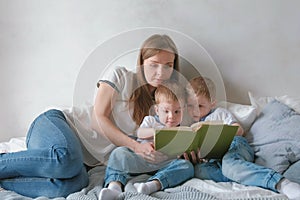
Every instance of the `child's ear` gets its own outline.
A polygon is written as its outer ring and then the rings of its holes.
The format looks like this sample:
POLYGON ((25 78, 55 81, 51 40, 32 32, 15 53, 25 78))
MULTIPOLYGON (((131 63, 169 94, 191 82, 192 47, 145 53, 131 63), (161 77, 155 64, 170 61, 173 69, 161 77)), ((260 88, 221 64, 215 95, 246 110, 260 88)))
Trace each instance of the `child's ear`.
POLYGON ((216 100, 212 100, 211 105, 211 106, 213 109, 216 105, 217 101, 216 100))
POLYGON ((154 106, 154 110, 157 115, 158 113, 158 105, 156 103, 154 106))

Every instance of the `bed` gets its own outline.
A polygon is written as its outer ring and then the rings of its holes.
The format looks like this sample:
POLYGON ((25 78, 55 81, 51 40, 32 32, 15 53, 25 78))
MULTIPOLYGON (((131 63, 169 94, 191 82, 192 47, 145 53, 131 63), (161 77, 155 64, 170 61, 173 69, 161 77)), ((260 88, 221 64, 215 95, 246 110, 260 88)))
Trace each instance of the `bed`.
MULTIPOLYGON (((256 158, 255 162, 265 166, 270 167, 283 174, 288 178, 296 182, 300 183, 300 122, 300 98, 287 96, 273 97, 256 97, 249 91, 249 96, 251 104, 245 105, 227 102, 221 102, 220 106, 228 108, 237 118, 247 132, 247 139, 255 151, 256 158)), ((236 183, 227 183, 204 180, 193 178, 176 187, 157 192, 149 196, 137 193, 133 186, 135 182, 145 181, 149 175, 140 175, 130 180, 125 187, 125 191, 119 197, 119 199, 137 200, 142 199, 154 200, 155 199, 195 199, 212 200, 216 199, 261 200, 283 200, 288 198, 283 195, 262 188, 251 186, 246 186, 236 183)), ((96 200, 102 187, 105 168, 104 166, 99 166, 89 170, 89 177, 90 181, 88 186, 80 191, 71 194, 65 198, 55 198, 54 200, 74 199, 83 200, 96 200)), ((13 138, 9 141, 0 143, 0 153, 19 151, 25 148, 25 137, 13 138)), ((22 196, 12 191, 0 189, 0 199, 9 199, 28 200, 32 198, 22 196)), ((49 200, 45 197, 38 197, 37 200, 49 200)))

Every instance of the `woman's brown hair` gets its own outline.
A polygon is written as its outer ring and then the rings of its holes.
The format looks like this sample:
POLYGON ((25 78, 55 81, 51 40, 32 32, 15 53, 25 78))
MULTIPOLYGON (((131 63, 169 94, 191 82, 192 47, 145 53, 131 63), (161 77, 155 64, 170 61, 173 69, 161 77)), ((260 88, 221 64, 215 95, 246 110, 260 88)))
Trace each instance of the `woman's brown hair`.
POLYGON ((170 78, 171 79, 177 80, 178 78, 176 71, 179 72, 179 63, 177 47, 173 41, 169 36, 165 35, 155 34, 150 37, 146 40, 144 42, 141 47, 138 58, 137 63, 137 85, 139 86, 133 93, 129 99, 134 103, 133 114, 133 120, 138 124, 140 124, 145 116, 149 114, 151 108, 154 103, 153 100, 153 95, 150 91, 144 75, 144 60, 157 54, 162 50, 174 53, 175 56, 174 61, 174 70, 170 78))

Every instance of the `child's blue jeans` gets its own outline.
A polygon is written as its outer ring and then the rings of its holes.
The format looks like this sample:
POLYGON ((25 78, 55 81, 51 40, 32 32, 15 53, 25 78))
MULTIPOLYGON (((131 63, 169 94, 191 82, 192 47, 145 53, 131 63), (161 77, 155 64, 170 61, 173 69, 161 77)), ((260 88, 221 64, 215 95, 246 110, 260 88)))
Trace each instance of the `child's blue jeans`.
POLYGON ((156 179, 161 183, 161 189, 175 186, 185 181, 194 176, 194 169, 193 165, 189 161, 181 159, 177 159, 162 163, 158 164, 152 164, 148 162, 143 158, 135 153, 131 150, 126 147, 118 147, 113 150, 109 158, 108 164, 106 169, 105 180, 105 188, 112 181, 118 181, 125 185, 130 177, 144 173, 148 173, 153 175, 147 180, 150 181, 156 179))
POLYGON ((283 177, 282 175, 269 168, 255 164, 254 161, 254 154, 253 150, 250 146, 245 138, 241 136, 235 136, 233 141, 228 152, 224 156, 222 160, 210 160, 209 162, 197 164, 195 167, 195 177, 202 179, 206 179, 213 180, 217 182, 228 182, 232 181, 246 185, 257 186, 276 191, 276 185, 283 177))

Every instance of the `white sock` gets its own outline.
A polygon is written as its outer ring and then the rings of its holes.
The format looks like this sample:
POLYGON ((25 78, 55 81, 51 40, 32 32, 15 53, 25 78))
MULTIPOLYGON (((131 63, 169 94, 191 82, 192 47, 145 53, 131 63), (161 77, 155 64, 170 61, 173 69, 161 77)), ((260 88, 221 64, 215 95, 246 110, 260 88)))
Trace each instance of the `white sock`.
POLYGON ((279 193, 286 195, 289 199, 298 200, 300 199, 300 184, 293 182, 285 178, 283 178, 277 185, 276 187, 279 193))
POLYGON ((122 194, 122 189, 119 184, 115 183, 116 182, 111 182, 110 184, 109 182, 108 188, 104 188, 100 191, 99 196, 99 200, 112 200, 116 199, 119 195, 121 192, 122 194))
POLYGON ((149 181, 151 182, 141 183, 135 183, 134 186, 140 194, 141 193, 148 195, 159 190, 159 186, 158 186, 156 181, 149 181))

